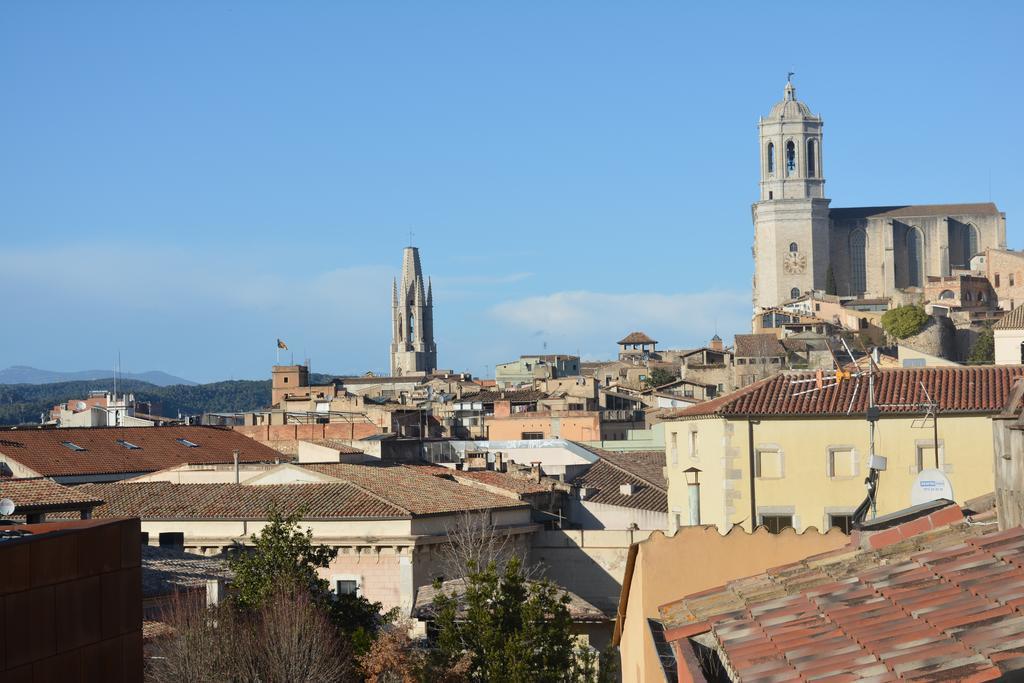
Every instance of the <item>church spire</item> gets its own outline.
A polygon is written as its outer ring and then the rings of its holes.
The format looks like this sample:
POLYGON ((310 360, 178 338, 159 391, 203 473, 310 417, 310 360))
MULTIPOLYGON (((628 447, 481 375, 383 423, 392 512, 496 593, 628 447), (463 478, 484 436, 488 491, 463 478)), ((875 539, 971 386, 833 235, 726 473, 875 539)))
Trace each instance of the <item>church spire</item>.
POLYGON ((408 246, 403 249, 402 271, 400 282, 393 280, 393 338, 391 346, 391 372, 393 376, 432 373, 436 368, 436 347, 433 337, 432 314, 432 290, 429 284, 425 285, 420 262, 419 252, 416 247, 408 246))

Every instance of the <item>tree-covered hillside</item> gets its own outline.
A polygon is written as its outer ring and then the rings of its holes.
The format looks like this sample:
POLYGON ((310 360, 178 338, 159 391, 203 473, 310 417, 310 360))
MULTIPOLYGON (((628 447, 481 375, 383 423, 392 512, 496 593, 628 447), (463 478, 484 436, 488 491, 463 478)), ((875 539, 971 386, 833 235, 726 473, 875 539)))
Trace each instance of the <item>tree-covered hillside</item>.
MULTIPOLYGON (((162 387, 135 380, 118 381, 118 392, 133 393, 137 400, 159 402, 164 416, 192 415, 209 412, 246 411, 265 407, 270 404, 271 381, 235 380, 199 385, 173 385, 162 387)), ((28 384, 0 385, 0 425, 8 425, 39 422, 41 413, 48 412, 52 406, 69 400, 85 398, 91 390, 108 390, 114 385, 111 379, 65 382, 38 385, 28 384)))
MULTIPOLYGON (((138 380, 118 380, 118 393, 133 393, 138 401, 152 401, 161 404, 162 416, 196 415, 208 412, 224 412, 257 410, 269 406, 271 398, 271 380, 234 380, 196 385, 180 385, 158 386, 138 380)), ((42 384, 0 384, 0 425, 12 425, 39 422, 41 414, 49 411, 53 405, 75 399, 83 399, 93 390, 111 390, 113 379, 103 379, 42 384)), ((335 376, 312 372, 311 380, 315 385, 329 382, 335 376)))

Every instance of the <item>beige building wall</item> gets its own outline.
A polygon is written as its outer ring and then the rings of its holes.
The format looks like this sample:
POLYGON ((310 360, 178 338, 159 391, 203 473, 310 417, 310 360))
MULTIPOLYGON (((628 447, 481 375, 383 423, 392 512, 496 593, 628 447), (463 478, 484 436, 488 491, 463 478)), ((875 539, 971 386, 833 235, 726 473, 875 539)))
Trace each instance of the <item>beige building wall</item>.
MULTIPOLYGON (((864 479, 868 473, 868 423, 862 418, 764 419, 754 427, 754 445, 762 464, 761 475, 754 480, 758 520, 764 514, 791 514, 797 530, 826 527, 829 514, 850 514, 865 497, 864 479)), ((750 517, 748 425, 747 421, 707 418, 666 423, 668 497, 670 526, 690 524, 686 468, 700 468, 700 499, 701 523, 717 525, 724 533, 737 523, 750 530, 750 517)), ((993 443, 990 415, 939 415, 938 428, 940 465, 951 481, 958 502, 994 491, 994 478, 991 462, 993 443)), ((879 516, 910 506, 910 492, 922 458, 924 468, 934 468, 933 429, 914 427, 914 417, 883 417, 876 425, 876 453, 888 457, 888 469, 880 474, 877 504, 879 516)))
POLYGON ((999 307, 1008 311, 1019 305, 1024 305, 1024 252, 1003 249, 991 248, 985 251, 985 274, 996 293, 998 299, 999 307))
POLYGON ((1024 362, 1024 329, 994 329, 994 360, 996 365, 1018 365, 1024 362))
POLYGON ((714 527, 686 527, 669 538, 658 531, 631 549, 631 566, 627 566, 622 598, 619 603, 616 630, 620 652, 622 680, 639 682, 666 681, 664 676, 647 620, 658 617, 658 607, 693 593, 709 589, 729 581, 839 548, 846 544, 848 537, 836 530, 823 534, 812 532, 801 534, 788 530, 780 534, 769 534, 764 528, 750 534, 737 530, 722 537, 714 527))

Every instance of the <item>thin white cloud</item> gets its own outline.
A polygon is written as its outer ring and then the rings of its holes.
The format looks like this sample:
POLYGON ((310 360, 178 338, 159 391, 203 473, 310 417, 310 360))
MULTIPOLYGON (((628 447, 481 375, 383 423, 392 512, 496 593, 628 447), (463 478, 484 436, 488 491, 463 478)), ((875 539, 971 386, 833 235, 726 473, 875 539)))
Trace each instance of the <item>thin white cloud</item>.
POLYGON ((608 356, 614 341, 634 330, 641 330, 661 341, 664 347, 705 344, 716 331, 726 340, 734 333, 749 331, 751 306, 749 293, 728 290, 674 294, 650 293, 608 293, 579 290, 559 292, 500 303, 491 309, 490 314, 494 319, 518 330, 523 334, 533 335, 539 329, 552 338, 561 340, 583 349, 609 348, 602 356, 608 356))

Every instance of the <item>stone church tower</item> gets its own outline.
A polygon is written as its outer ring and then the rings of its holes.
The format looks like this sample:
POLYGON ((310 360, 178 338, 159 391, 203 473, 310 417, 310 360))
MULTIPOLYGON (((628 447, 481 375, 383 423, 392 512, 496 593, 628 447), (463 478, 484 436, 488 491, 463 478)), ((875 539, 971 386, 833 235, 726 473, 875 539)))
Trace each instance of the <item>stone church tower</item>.
POLYGON ((393 340, 391 346, 390 369, 392 376, 416 375, 429 374, 436 369, 436 347, 433 335, 432 300, 432 285, 428 279, 425 287, 417 248, 410 246, 404 249, 401 282, 393 281, 392 303, 393 311, 393 340))
POLYGON ((773 106, 769 115, 759 120, 760 164, 760 200, 751 207, 755 231, 754 249, 755 269, 753 288, 754 309, 776 306, 813 289, 826 290, 827 286, 830 246, 829 199, 825 198, 821 145, 823 121, 812 113, 808 106, 797 99, 793 83, 787 80, 783 100, 773 106))

